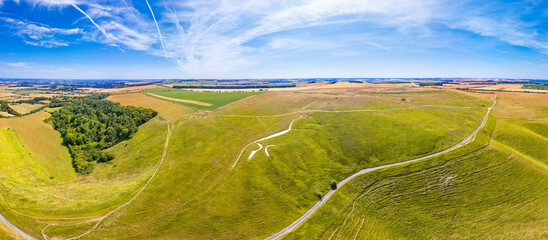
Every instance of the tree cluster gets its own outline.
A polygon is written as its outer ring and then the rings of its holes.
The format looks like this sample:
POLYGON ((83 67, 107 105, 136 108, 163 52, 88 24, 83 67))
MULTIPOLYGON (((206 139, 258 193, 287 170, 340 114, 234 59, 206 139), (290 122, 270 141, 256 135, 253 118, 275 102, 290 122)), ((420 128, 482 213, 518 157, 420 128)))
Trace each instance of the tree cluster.
MULTIPOLYGON (((21 116, 21 114, 20 114, 11 108, 7 102, 1 101, 0 102, 0 112, 6 112, 15 116, 21 116)), ((2 117, 1 115, 0 118, 2 117)))
POLYGON ((83 174, 88 174, 92 172, 94 167, 94 162, 106 162, 111 161, 114 157, 112 154, 101 151, 112 146, 121 141, 131 138, 141 124, 145 123, 158 114, 150 109, 132 107, 130 106, 126 107, 114 102, 103 100, 106 96, 98 94, 81 98, 74 98, 67 102, 57 103, 63 107, 53 112, 50 120, 56 130, 61 133, 63 140, 63 144, 68 147, 73 159, 73 165, 76 171, 83 174))

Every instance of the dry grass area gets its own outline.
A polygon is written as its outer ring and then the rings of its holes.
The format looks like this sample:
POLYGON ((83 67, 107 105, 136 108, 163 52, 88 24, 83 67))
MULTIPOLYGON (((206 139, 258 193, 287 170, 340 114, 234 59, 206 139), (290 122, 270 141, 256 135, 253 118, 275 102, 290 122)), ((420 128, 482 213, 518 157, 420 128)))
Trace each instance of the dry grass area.
POLYGON ((160 118, 170 121, 180 119, 193 113, 193 109, 180 104, 175 103, 158 99, 139 93, 133 93, 129 94, 125 94, 113 95, 106 99, 114 102, 118 102, 123 105, 127 105, 139 107, 150 108, 156 111, 158 111, 160 118))
POLYGON ((62 141, 60 133, 54 130, 52 126, 45 123, 43 121, 51 115, 48 113, 43 111, 38 113, 18 118, 0 119, 0 128, 7 128, 14 129, 17 134, 21 139, 24 145, 29 151, 33 157, 37 159, 51 177, 52 176, 61 181, 69 180, 75 178, 76 175, 71 164, 72 160, 67 148, 61 144, 62 141))
POLYGON ((101 92, 114 94, 129 93, 139 92, 143 90, 150 89, 159 88, 163 88, 162 86, 154 85, 148 85, 144 86, 138 86, 122 88, 102 89, 99 90, 95 89, 89 89, 92 90, 97 90, 91 92, 101 92))
POLYGON ((24 238, 9 228, 5 224, 1 223, 0 224, 0 239, 5 239, 24 240, 24 238))
POLYGON ((494 90, 499 91, 503 91, 522 92, 527 92, 532 93, 530 92, 539 93, 548 93, 548 90, 530 89, 521 89, 523 85, 524 84, 501 84, 497 85, 490 85, 474 88, 472 88, 477 90, 492 91, 494 90))
POLYGON ((16 95, 16 94, 9 92, 0 92, 0 97, 7 97, 16 95))
POLYGON ((12 117, 15 116, 11 114, 6 112, 0 112, 0 116, 8 117, 12 117))
POLYGON ((494 110, 493 114, 495 117, 502 118, 528 119, 535 118, 543 118, 548 117, 548 95, 544 94, 530 93, 507 92, 498 93, 498 106, 494 110))
POLYGON ((25 114, 29 113, 34 110, 43 106, 44 105, 38 104, 34 104, 23 103, 19 104, 16 104, 10 105, 11 108, 20 114, 25 114))

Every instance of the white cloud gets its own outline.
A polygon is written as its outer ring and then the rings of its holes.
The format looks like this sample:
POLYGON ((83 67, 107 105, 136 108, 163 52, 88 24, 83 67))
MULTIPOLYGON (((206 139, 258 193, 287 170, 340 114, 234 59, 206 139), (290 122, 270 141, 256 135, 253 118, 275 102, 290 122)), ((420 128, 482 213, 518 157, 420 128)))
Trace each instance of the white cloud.
POLYGON ((494 37, 513 45, 521 46, 531 48, 539 49, 548 55, 548 42, 544 42, 537 40, 538 32, 526 24, 518 20, 514 20, 510 18, 506 18, 502 20, 499 20, 491 18, 476 16, 472 16, 452 24, 452 27, 467 30, 483 36, 494 37))
POLYGON ((438 1, 432 0, 421 1, 401 0, 387 0, 383 1, 365 0, 298 0, 290 2, 282 1, 242 1, 236 0, 214 1, 193 0, 184 2, 171 0, 165 0, 163 4, 171 7, 164 13, 175 27, 171 30, 178 35, 169 35, 165 41, 170 56, 177 58, 177 62, 184 71, 198 73, 218 70, 212 63, 220 64, 226 69, 235 69, 244 68, 255 61, 254 54, 262 50, 294 49, 306 46, 310 49, 331 48, 335 43, 312 41, 305 41, 301 39, 273 38, 266 45, 267 49, 256 49, 247 45, 251 41, 260 38, 268 38, 271 34, 298 29, 302 29, 320 25, 349 23, 358 21, 367 22, 403 29, 422 25, 430 19, 432 7, 438 1))
POLYGON ((39 24, 17 33, 30 44, 49 47, 68 45, 72 42, 58 37, 82 34, 81 40, 92 41, 125 49, 143 51, 156 56, 167 56, 186 73, 192 76, 216 76, 246 68, 258 63, 271 53, 291 50, 310 51, 338 49, 340 54, 351 55, 356 48, 365 51, 385 51, 394 49, 394 44, 413 52, 415 45, 418 51, 431 43, 432 47, 443 47, 451 41, 421 41, 425 39, 442 38, 433 26, 464 30, 488 37, 493 37, 510 44, 538 49, 548 54, 548 42, 545 35, 541 35, 518 17, 498 10, 493 10, 488 6, 471 10, 469 4, 475 1, 420 0, 257 0, 160 0, 149 7, 156 12, 155 20, 144 6, 141 13, 127 0, 25 0, 33 4, 53 8, 75 8, 84 14, 89 21, 78 21, 79 27, 69 32, 39 24), (364 27, 353 29, 353 39, 343 38, 336 28, 351 25, 375 26, 384 30, 381 34, 390 35, 388 41, 378 34, 367 34, 378 29, 364 27), (333 37, 319 39, 317 34, 310 38, 292 35, 292 31, 304 31, 322 26, 325 34, 333 37), (353 48, 345 48, 345 44, 352 44, 353 48), (398 33, 406 39, 398 39, 398 33), (163 34, 163 45, 159 34, 163 34), (367 47, 355 48, 359 45, 367 47), (498 13, 493 15, 489 11, 498 13), (38 30, 42 28, 51 30, 38 30))
POLYGON ((25 62, 8 62, 4 64, 10 67, 14 67, 21 68, 28 67, 29 64, 25 62))
POLYGON ((72 35, 78 35, 83 33, 82 29, 76 28, 68 29, 56 28, 50 27, 46 25, 26 21, 22 21, 10 18, 4 17, 0 17, 0 20, 5 22, 10 28, 15 29, 15 35, 23 39, 24 42, 31 45, 47 47, 51 47, 68 46, 71 41, 58 39, 61 37, 72 35))
POLYGON ((81 40, 97 42, 107 45, 118 47, 123 51, 123 48, 154 53, 158 39, 154 34, 155 28, 149 24, 152 22, 146 18, 136 9, 126 1, 96 0, 26 0, 33 4, 51 8, 55 7, 60 8, 73 8, 80 12, 91 24, 91 28, 85 30, 89 33, 84 36, 81 40))

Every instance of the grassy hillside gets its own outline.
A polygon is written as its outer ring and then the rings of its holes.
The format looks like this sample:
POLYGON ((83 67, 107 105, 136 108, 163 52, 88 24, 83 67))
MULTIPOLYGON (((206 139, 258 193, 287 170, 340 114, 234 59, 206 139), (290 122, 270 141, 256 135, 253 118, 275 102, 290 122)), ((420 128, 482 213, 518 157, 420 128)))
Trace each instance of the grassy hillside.
MULTIPOLYGON (((419 103, 400 101, 407 93, 389 93, 391 95, 350 97, 354 94, 342 92, 337 95, 321 93, 266 93, 215 112, 203 118, 193 118, 179 124, 174 131, 165 164, 160 170, 157 177, 142 195, 98 230, 84 238, 89 239, 113 237, 120 238, 210 238, 221 239, 262 238, 281 229, 313 205, 318 199, 318 195, 328 191, 330 179, 340 180, 359 168, 383 164, 412 156, 420 155, 449 146, 459 141, 476 128, 485 111, 481 106, 486 100, 460 95, 437 93, 419 103), (366 155, 356 158, 351 154, 345 155, 340 141, 345 138, 360 139, 364 132, 356 131, 352 133, 332 129, 355 127, 369 124, 376 138, 387 139, 386 146, 394 145, 393 150, 375 161, 366 155), (249 142, 287 128, 289 122, 303 114, 295 124, 296 131, 262 143, 277 145, 269 149, 272 157, 268 158, 262 151, 250 160, 246 160, 252 148, 244 152, 245 158, 231 171, 231 167, 242 148, 249 142), (323 110, 323 101, 337 100, 346 97, 357 99, 362 103, 353 109, 389 109, 390 111, 353 113, 306 112, 310 110, 323 110), (440 97, 466 101, 471 108, 439 108, 421 107, 421 103, 436 105, 440 97), (425 139, 425 147, 418 147, 409 153, 404 145, 412 143, 389 137, 397 131, 404 132, 409 139, 425 139), (255 115, 274 113, 288 115, 268 117, 233 116, 243 113, 239 106, 256 106, 255 115), (282 94, 297 104, 277 103, 282 94), (424 122, 420 124, 409 124, 412 115, 424 122), (438 135, 425 135, 421 129, 432 129, 430 133, 440 131, 438 135), (336 121, 342 115, 349 116, 349 121, 336 121), (355 126, 346 126, 352 120, 356 121, 355 126), (390 118, 389 124, 383 122, 390 118)), ((70 237, 71 229, 52 227, 48 232, 70 237)), ((355 143, 364 148, 381 148, 380 141, 355 143)), ((344 104, 332 106, 334 110, 344 108, 344 104)))
MULTIPOLYGON (((499 120, 492 119, 486 128, 495 130, 492 135, 488 131, 472 145, 439 158, 378 171, 363 175, 342 188, 317 212, 304 224, 283 239, 290 239, 434 239, 548 239, 548 169, 546 165, 546 148, 548 144, 543 136, 548 125, 542 120, 499 120)), ((499 100, 505 108, 519 104, 514 94, 500 94, 499 100)), ((521 107, 517 111, 532 114, 540 114, 535 104, 531 105, 522 102, 521 107)), ((498 114, 510 115, 499 110, 498 114)))
POLYGON ((73 180, 76 176, 71 164, 71 158, 67 148, 61 145, 62 140, 59 132, 55 131, 51 125, 44 123, 44 120, 50 116, 46 111, 18 118, 6 119, 0 119, 0 128, 9 128, 14 130, 21 139, 24 145, 28 150, 33 158, 35 158, 40 166, 50 177, 63 182, 73 180))
POLYGON ((0 151, 0 160, 5 161, 2 165, 1 176, 3 187, 0 191, 5 201, 0 202, 0 211, 15 224, 34 236, 41 236, 41 230, 46 227, 46 223, 67 224, 95 219, 131 199, 147 180, 155 169, 162 156, 167 130, 167 124, 158 117, 141 126, 131 141, 124 141, 112 147, 109 151, 116 155, 117 159, 111 163, 98 165, 96 172, 88 176, 76 176, 68 163, 64 174, 73 174, 71 178, 62 179, 62 175, 53 175, 48 171, 50 164, 53 170, 56 163, 61 168, 64 160, 71 161, 66 148, 62 146, 60 136, 50 126, 42 121, 50 115, 44 112, 20 118, 4 119, 0 122, 4 143, 0 145, 10 151, 0 151), (55 154, 58 148, 68 155, 68 159, 54 158, 55 154), (63 218, 84 217, 83 219, 69 220, 56 219, 44 220, 43 218, 63 218), (42 149, 46 147, 51 149, 33 152, 32 149, 42 149))
POLYGON ((322 209, 286 239, 326 239, 332 236, 337 239, 355 238, 360 239, 540 239, 548 237, 548 191, 546 187, 548 180, 547 174, 531 168, 521 160, 505 151, 491 146, 469 154, 440 162, 433 162, 383 171, 361 177, 332 198, 322 209))
MULTIPOLYGON (((257 239, 266 237, 282 229, 308 210, 330 188, 329 183, 333 180, 340 181, 359 169, 405 160, 435 152, 453 145, 472 132, 478 126, 491 100, 445 91, 381 91, 367 92, 360 89, 326 89, 314 91, 264 93, 212 111, 198 112, 191 108, 139 94, 116 95, 108 99, 130 105, 149 107, 159 112, 159 116, 140 127, 133 139, 121 143, 109 149, 117 157, 112 163, 99 165, 93 174, 64 183, 55 183, 34 186, 30 183, 3 190, 10 197, 8 201, 15 210, 28 214, 51 217, 73 217, 92 216, 92 219, 62 220, 34 219, 22 216, 7 208, 6 203, 0 204, 0 211, 31 234, 39 236, 47 223, 56 223, 43 230, 50 237, 73 237, 91 230, 98 218, 131 199, 151 175, 161 158, 164 147, 168 121, 175 123, 165 161, 152 182, 135 201, 109 216, 93 231, 81 239, 103 239, 107 238, 128 239, 257 239), (249 160, 250 152, 259 147, 255 144, 246 149, 235 168, 231 169, 239 153, 248 143, 286 129, 291 121, 296 119, 293 130, 282 136, 260 142, 264 145, 274 145, 269 148, 270 158, 265 155, 264 148, 249 160)), ((426 169, 443 166, 445 162, 453 161, 455 172, 460 171, 456 155, 451 158, 428 161, 409 170, 420 171, 433 178, 426 169)), ((508 151, 502 147, 478 151, 487 141, 485 136, 482 144, 471 145, 462 155, 486 150, 489 157, 501 157, 499 151, 508 151)), ((395 171, 390 177, 399 177, 400 185, 416 183, 406 183, 405 173, 395 171)), ((8 177, 17 173, 8 170, 8 177)), ((524 129, 536 128, 523 125, 524 129)), ((416 181, 422 180, 419 173, 416 181)))
POLYGON ((217 108, 238 100, 251 96, 261 93, 259 92, 209 92, 193 91, 189 91, 167 88, 159 88, 157 89, 152 89, 144 91, 145 94, 150 93, 170 98, 186 100, 190 100, 202 102, 212 104, 212 106, 202 106, 194 104, 172 101, 173 102, 197 108, 217 108))

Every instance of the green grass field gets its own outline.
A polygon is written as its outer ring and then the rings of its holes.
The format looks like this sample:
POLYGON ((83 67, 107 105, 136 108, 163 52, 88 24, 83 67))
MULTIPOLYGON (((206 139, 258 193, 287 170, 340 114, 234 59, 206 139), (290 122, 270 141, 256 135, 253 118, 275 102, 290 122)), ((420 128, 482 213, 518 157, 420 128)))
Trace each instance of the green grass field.
MULTIPOLYGON (((256 239, 268 237, 289 225, 318 201, 318 197, 328 191, 331 180, 339 181, 360 169, 406 160, 441 150, 457 143, 474 130, 492 102, 488 99, 445 91, 406 91, 367 92, 357 88, 299 92, 267 92, 206 113, 177 104, 139 94, 116 95, 108 99, 125 104, 148 107, 159 111, 159 116, 142 126, 134 137, 109 149, 117 157, 109 164, 98 164, 91 176, 75 176, 64 181, 50 179, 49 171, 26 143, 31 136, 10 130, 1 131, 13 149, 8 161, 18 159, 17 154, 33 153, 11 169, 2 170, 4 179, 22 179, 16 167, 27 169, 37 177, 14 182, 0 191, 9 205, 0 201, 0 211, 18 226, 38 238, 47 223, 55 223, 43 231, 50 237, 68 238, 87 232, 97 221, 79 220, 48 220, 26 217, 14 211, 45 217, 100 216, 128 201, 142 187, 157 165, 163 152, 168 122, 175 124, 164 164, 146 190, 130 204, 106 219, 93 231, 81 239, 256 239), (256 145, 247 149, 235 168, 231 168, 242 148, 252 141, 286 129, 290 122, 296 118, 294 130, 283 136, 263 141, 263 145, 276 145, 269 148, 270 158, 261 150, 251 159, 247 158, 256 145)), ((540 227, 547 220, 537 208, 545 206, 546 186, 537 157, 543 157, 523 150, 531 161, 521 161, 520 153, 511 154, 518 141, 508 142, 514 137, 504 135, 498 121, 493 118, 476 142, 442 157, 363 176, 343 188, 312 218, 288 238, 298 238, 312 231, 320 236, 340 226, 341 215, 355 199, 362 195, 360 206, 378 206, 365 201, 369 199, 383 207, 359 208, 356 213, 372 214, 362 229, 379 227, 378 235, 371 233, 371 238, 410 236, 414 238, 442 236, 451 226, 443 225, 453 216, 458 219, 479 221, 478 208, 462 207, 461 200, 495 205, 488 210, 491 218, 516 216, 535 221, 495 226, 498 220, 476 228, 478 232, 471 236, 467 222, 457 222, 450 237, 460 238, 488 236, 502 229, 524 229, 531 233, 526 238, 542 237, 546 230, 540 227), (408 227, 400 231, 387 225, 402 211, 409 214, 397 226, 408 227), (509 192, 512 185, 519 197, 496 198, 495 190, 509 192), (521 211, 530 210, 532 214, 501 211, 505 207, 516 207, 521 200, 521 211), (405 223, 423 226, 414 234, 409 233, 412 229, 405 223), (536 180, 537 184, 528 188, 518 187, 536 180), (475 182, 485 194, 472 191, 475 182), (493 146, 486 147, 495 128, 493 146), (425 198, 418 198, 422 190, 428 193, 425 198), (443 205, 448 211, 433 211, 443 205), (427 224, 434 224, 437 229, 427 229, 427 224), (502 174, 500 182, 492 176, 502 174), (512 167, 509 173, 500 171, 512 167), (476 164, 469 159, 478 159, 476 164), (423 199, 429 204, 420 204, 423 199), (374 195, 363 195, 364 191, 374 195), (397 201, 402 204, 388 204, 397 201)), ((521 129, 517 134, 527 134, 544 128, 540 120, 531 124, 507 120, 506 124, 521 129)), ((493 236, 511 237, 520 232, 512 230, 509 234, 493 236)), ((0 122, 1 127, 15 126, 11 121, 4 125, 0 122)), ((352 222, 355 230, 362 219, 352 222)), ((356 234, 347 229, 344 236, 356 234)), ((226 101, 225 96, 215 96, 226 101)), ((539 137, 546 133, 539 130, 539 137)))
MULTIPOLYGON (((548 239, 548 168, 546 164, 546 150, 548 142, 543 136, 548 125, 546 121, 532 120, 499 120, 492 119, 479 139, 471 146, 435 159, 379 171, 362 176, 345 186, 309 220, 284 239, 439 239, 548 239)), ((500 101, 507 101, 503 95, 500 101)))
POLYGON ((548 85, 540 84, 524 84, 522 87, 522 89, 531 89, 544 90, 548 90, 548 85))
POLYGON ((251 96, 256 95, 262 92, 209 92, 193 91, 189 91, 167 88, 158 88, 156 89, 151 89, 143 91, 145 94, 150 93, 170 98, 186 100, 190 100, 212 104, 212 106, 202 106, 190 103, 179 102, 175 101, 167 100, 173 102, 189 106, 196 108, 207 108, 212 109, 221 107, 235 101, 251 96))
MULTIPOLYGON (((290 121, 302 114, 298 113, 279 117, 263 117, 259 118, 224 116, 211 116, 189 120, 178 126, 173 133, 172 147, 168 153, 165 168, 160 169, 159 177, 139 199, 116 217, 117 224, 107 226, 88 237, 92 239, 112 236, 121 237, 129 231, 131 237, 150 238, 176 238, 183 236, 190 238, 262 238, 278 230, 305 211, 318 200, 317 193, 325 193, 329 188, 329 180, 334 179, 339 180, 361 167, 380 165, 410 156, 420 155, 456 143, 475 128, 485 110, 480 106, 486 102, 476 98, 476 102, 470 101, 470 105, 479 107, 460 109, 438 109, 419 111, 412 109, 384 112, 338 114, 328 113, 303 113, 306 117, 296 122, 297 131, 264 143, 277 145, 269 150, 274 157, 268 158, 261 151, 253 159, 241 161, 234 170, 230 168, 241 149, 249 142, 286 128, 290 121), (417 147, 417 151, 406 153, 405 145, 410 143, 390 140, 383 144, 396 146, 389 152, 375 161, 367 156, 357 159, 343 153, 340 140, 349 137, 360 139, 360 131, 355 131, 353 135, 329 128, 344 128, 350 122, 368 120, 375 137, 386 138, 396 131, 403 131, 411 139, 430 139, 427 143, 417 147), (419 131, 424 127, 440 130, 440 135, 451 132, 451 127, 462 129, 446 136, 428 136, 419 131), (422 120, 431 119, 419 125, 409 124, 413 115, 422 120), (337 122, 337 118, 346 116, 347 121, 337 122), (389 123, 385 123, 387 116, 394 115, 389 123), (462 121, 453 121, 456 116, 462 121)), ((317 94, 289 94, 297 105, 273 104, 279 97, 280 93, 268 93, 237 103, 244 105, 255 103, 266 103, 256 113, 268 114, 268 106, 278 113, 298 111, 308 105, 307 109, 321 108, 323 103, 309 104, 325 97, 317 94)), ((377 101, 364 101, 356 109, 375 108, 381 102, 389 106, 401 108, 400 103, 381 99, 377 101)), ((214 113, 220 115, 229 115, 241 112, 236 104, 214 113)), ((369 149, 368 144, 380 149, 379 142, 356 143, 369 149)), ((435 94, 429 101, 434 104, 439 97, 452 97, 435 94)), ((456 99, 469 97, 456 95, 456 99)), ((250 149, 244 155, 249 155, 250 149)))

